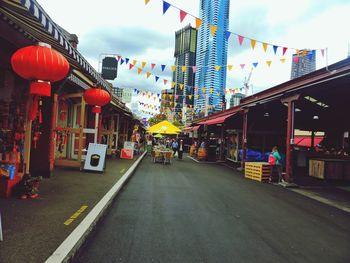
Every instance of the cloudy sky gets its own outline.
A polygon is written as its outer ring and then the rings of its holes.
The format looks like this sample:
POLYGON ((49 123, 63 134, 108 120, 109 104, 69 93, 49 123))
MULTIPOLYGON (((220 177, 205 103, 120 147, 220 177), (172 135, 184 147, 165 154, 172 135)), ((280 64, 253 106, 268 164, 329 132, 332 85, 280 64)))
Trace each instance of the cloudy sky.
MULTIPOLYGON (((165 88, 170 88, 170 83, 165 87, 163 81, 155 82, 154 75, 171 82, 171 71, 170 66, 174 64, 174 40, 175 32, 190 23, 195 27, 195 21, 191 14, 199 18, 199 6, 200 0, 166 0, 172 5, 186 11, 189 15, 180 23, 179 10, 171 6, 164 16, 162 12, 162 0, 150 0, 146 6, 144 0, 100 0, 96 1, 88 0, 37 0, 44 9, 54 21, 71 33, 77 34, 79 38, 78 50, 95 68, 99 69, 99 59, 105 54, 118 54, 125 58, 139 61, 131 71, 125 63, 119 67, 117 79, 112 83, 116 86, 134 88, 141 90, 157 92, 165 88), (141 61, 147 62, 145 70, 150 71, 153 75, 147 79, 145 73, 138 74, 136 66, 141 67, 141 61), (157 65, 152 72, 150 67, 151 62, 157 65), (167 66, 163 73, 160 67, 161 63, 167 66)), ((258 67, 253 70, 251 81, 252 88, 248 94, 257 92, 289 80, 290 76, 292 48, 327 49, 329 54, 322 57, 321 52, 317 52, 317 69, 326 66, 328 56, 328 64, 334 63, 347 57, 350 40, 350 31, 348 27, 350 23, 350 0, 293 0, 288 1, 274 0, 230 0, 230 12, 229 31, 255 40, 289 48, 285 54, 286 62, 281 64, 282 48, 275 55, 271 46, 264 52, 261 44, 257 43, 255 49, 251 48, 249 39, 244 40, 241 47, 238 43, 237 36, 231 35, 228 45, 228 64, 233 64, 233 69, 227 73, 227 88, 241 88, 245 76, 248 76, 253 62, 259 62, 258 67), (248 65, 242 70, 239 64, 248 65), (272 61, 271 66, 267 66, 266 61, 272 61)))

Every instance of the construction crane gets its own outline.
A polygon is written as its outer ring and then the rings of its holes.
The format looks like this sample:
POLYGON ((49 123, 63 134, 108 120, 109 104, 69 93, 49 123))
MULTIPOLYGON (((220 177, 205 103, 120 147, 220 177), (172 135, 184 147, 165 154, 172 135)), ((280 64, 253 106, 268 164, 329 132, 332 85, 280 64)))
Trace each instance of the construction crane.
MULTIPOLYGON (((245 96, 247 96, 248 89, 250 88, 250 82, 249 84, 252 75, 253 69, 253 67, 251 67, 251 69, 247 78, 246 76, 243 82, 243 86, 245 89, 245 96)), ((252 93, 253 95, 253 92, 252 93)))

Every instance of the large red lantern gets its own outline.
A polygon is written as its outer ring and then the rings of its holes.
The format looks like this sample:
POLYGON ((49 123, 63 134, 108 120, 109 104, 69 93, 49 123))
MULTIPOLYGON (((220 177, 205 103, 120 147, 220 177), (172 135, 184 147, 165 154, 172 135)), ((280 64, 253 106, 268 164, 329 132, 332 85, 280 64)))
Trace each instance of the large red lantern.
POLYGON ((50 44, 40 43, 36 46, 29 46, 19 49, 12 55, 11 62, 13 70, 22 78, 30 80, 30 94, 42 96, 51 96, 51 82, 59 81, 67 76, 69 69, 69 63, 63 55, 51 48, 50 44))
POLYGON ((92 108, 92 112, 97 113, 101 113, 101 107, 109 103, 111 99, 111 98, 110 94, 106 91, 102 89, 98 88, 90 88, 86 90, 85 89, 84 96, 83 95, 85 102, 91 105, 95 105, 93 109, 92 108))

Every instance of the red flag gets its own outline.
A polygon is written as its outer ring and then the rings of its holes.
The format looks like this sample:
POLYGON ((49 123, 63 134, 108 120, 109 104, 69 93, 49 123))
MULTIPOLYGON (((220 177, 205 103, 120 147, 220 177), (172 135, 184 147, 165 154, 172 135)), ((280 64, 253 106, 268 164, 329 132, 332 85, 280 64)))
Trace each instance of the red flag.
POLYGON ((297 55, 293 57, 293 60, 295 64, 298 64, 299 58, 299 56, 297 55))
POLYGON ((151 65, 152 71, 156 65, 157 64, 152 63, 151 65))
POLYGON ((240 46, 242 45, 244 38, 243 36, 239 35, 238 34, 238 38, 240 46))
POLYGON ((283 56, 285 54, 288 48, 287 47, 283 47, 283 56))
POLYGON ((187 14, 185 11, 181 10, 180 11, 180 22, 182 22, 186 16, 187 14))
POLYGON ((168 81, 169 80, 164 79, 164 85, 166 85, 168 81))
POLYGON ((132 69, 134 65, 130 63, 129 66, 129 70, 131 70, 132 69))

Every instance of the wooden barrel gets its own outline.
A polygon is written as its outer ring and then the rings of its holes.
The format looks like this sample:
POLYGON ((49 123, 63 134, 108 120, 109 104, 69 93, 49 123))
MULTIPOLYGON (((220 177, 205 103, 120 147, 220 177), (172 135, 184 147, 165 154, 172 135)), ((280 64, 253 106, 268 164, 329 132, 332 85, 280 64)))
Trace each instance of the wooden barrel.
POLYGON ((200 147, 198 150, 198 157, 197 155, 198 160, 206 160, 207 156, 207 152, 205 148, 200 147))
POLYGON ((195 145, 191 145, 190 150, 190 156, 193 157, 195 156, 195 145))

